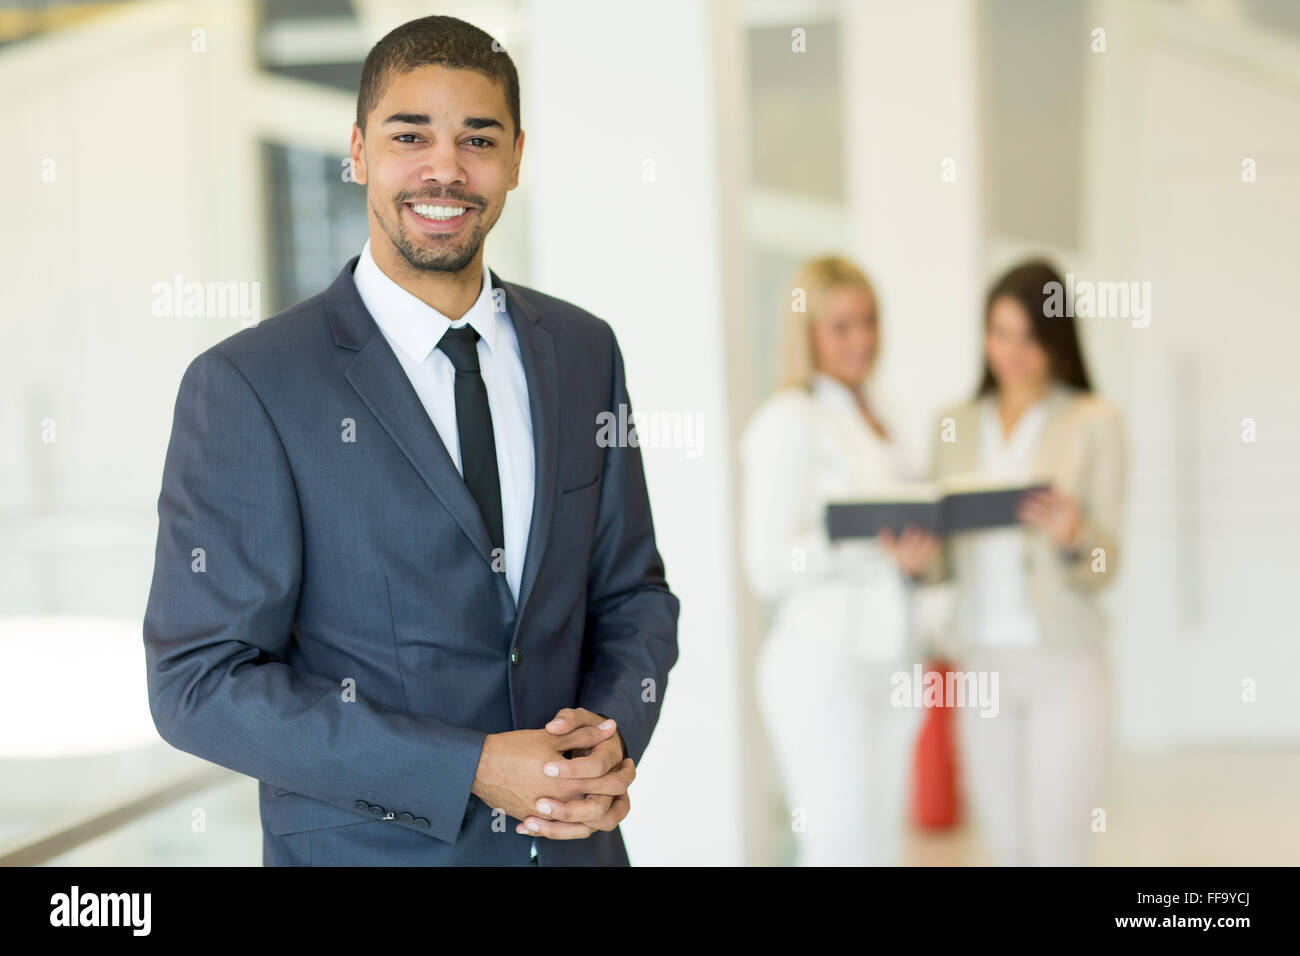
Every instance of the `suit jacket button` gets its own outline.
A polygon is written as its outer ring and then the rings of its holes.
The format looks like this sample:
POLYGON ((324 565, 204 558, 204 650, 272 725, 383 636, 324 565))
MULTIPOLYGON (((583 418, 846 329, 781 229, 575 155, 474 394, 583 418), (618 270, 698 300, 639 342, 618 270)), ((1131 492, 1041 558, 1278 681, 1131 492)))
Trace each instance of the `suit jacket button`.
POLYGON ((417 828, 422 830, 426 830, 430 827, 429 821, 423 818, 415 818, 412 825, 417 828))
POLYGON ((398 821, 404 824, 408 825, 412 824, 415 819, 413 815, 408 812, 403 812, 397 816, 398 821))
POLYGON ((376 817, 382 817, 385 811, 381 806, 373 805, 369 808, 369 812, 376 817))
POLYGON ((516 645, 511 651, 510 662, 515 666, 519 665, 521 658, 521 654, 519 649, 516 645))
POLYGON ((370 806, 365 800, 357 800, 354 804, 354 808, 363 812, 369 812, 370 806))

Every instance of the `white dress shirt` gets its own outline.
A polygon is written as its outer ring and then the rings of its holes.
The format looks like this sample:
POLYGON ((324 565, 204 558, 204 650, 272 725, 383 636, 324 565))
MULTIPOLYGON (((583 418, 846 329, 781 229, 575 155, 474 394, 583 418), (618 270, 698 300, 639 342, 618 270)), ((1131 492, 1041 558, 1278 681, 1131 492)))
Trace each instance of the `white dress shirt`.
MULTIPOLYGON (((391 347, 458 470, 462 473, 454 389, 455 369, 449 357, 436 346, 448 328, 471 325, 478 334, 477 351, 492 421, 500 483, 504 541, 504 572, 512 594, 518 602, 524 556, 531 523, 535 478, 535 464, 529 395, 516 332, 506 309, 494 311, 489 267, 484 262, 480 293, 470 309, 458 320, 449 319, 395 282, 376 265, 367 239, 352 275, 359 295, 391 347)), ((537 857, 535 840, 531 841, 531 856, 537 857)))
MULTIPOLYGON (((974 545, 979 559, 973 563, 975 580, 968 582, 972 613, 967 619, 968 636, 976 647, 1031 647, 1039 642, 1037 621, 1028 600, 1024 567, 1024 528, 1009 527, 980 531, 974 545)), ((1023 411, 1010 436, 1005 438, 995 396, 982 398, 979 456, 979 472, 986 477, 1014 482, 1031 480, 1035 451, 1046 416, 1046 401, 1039 400, 1023 411)))
POLYGON ((393 281, 376 265, 367 240, 354 271, 354 281, 362 300, 392 348, 457 468, 462 473, 454 390, 455 369, 449 357, 436 346, 448 328, 471 325, 479 335, 477 351, 491 414, 500 483, 504 541, 504 571, 512 594, 518 602, 524 556, 531 522, 535 477, 535 466, 529 395, 516 332, 506 310, 494 311, 488 265, 484 264, 480 294, 465 315, 453 321, 393 281))

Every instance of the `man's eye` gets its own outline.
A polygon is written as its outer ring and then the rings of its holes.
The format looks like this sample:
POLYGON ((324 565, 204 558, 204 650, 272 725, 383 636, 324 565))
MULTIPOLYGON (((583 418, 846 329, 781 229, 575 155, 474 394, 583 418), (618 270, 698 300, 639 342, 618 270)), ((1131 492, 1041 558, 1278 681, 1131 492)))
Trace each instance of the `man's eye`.
POLYGON ((480 144, 484 147, 492 146, 492 141, 486 139, 481 137, 472 137, 465 142, 470 143, 476 143, 480 144))
POLYGON ((405 134, 399 134, 394 138, 398 141, 403 141, 403 137, 411 137, 413 142, 418 137, 414 134, 407 133, 405 134))

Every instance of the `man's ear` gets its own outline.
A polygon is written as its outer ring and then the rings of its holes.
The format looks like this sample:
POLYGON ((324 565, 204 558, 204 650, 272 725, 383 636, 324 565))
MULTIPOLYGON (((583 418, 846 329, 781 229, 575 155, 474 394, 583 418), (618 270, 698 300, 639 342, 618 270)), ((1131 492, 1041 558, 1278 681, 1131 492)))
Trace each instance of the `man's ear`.
POLYGON ((524 138, 524 131, 520 130, 515 143, 514 152, 513 164, 510 183, 508 189, 514 190, 518 185, 518 181, 519 173, 522 157, 524 138))
POLYGON ((355 121, 352 128, 350 143, 350 156, 353 180, 357 183, 363 185, 367 183, 364 148, 364 135, 355 121))

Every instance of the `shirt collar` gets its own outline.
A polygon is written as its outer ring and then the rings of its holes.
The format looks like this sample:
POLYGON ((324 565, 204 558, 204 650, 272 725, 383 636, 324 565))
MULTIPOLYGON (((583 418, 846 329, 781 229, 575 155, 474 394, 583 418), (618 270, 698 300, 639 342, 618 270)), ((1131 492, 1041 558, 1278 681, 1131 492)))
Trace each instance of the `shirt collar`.
MULTIPOLYGON (((1071 396, 1072 391, 1071 387, 1053 379, 1048 386, 1043 395, 1032 403, 1025 409, 1025 413, 1034 415, 1045 414, 1071 396)), ((980 403, 986 415, 997 415, 997 392, 994 388, 981 397, 980 403)))
POLYGON ((810 377, 811 390, 814 396, 825 399, 856 409, 858 405, 852 389, 841 381, 819 370, 814 370, 810 377))
POLYGON ((1067 393, 1065 388, 1054 381, 1042 396, 1024 409, 1009 438, 1004 435, 995 390, 984 395, 981 404, 983 418, 990 430, 988 434, 996 436, 1000 443, 1030 442, 1041 426, 1047 419, 1050 411, 1067 393))
POLYGON ((365 306, 384 333, 416 362, 423 362, 435 348, 448 327, 472 326, 486 344, 490 354, 494 354, 498 316, 493 308, 491 278, 487 263, 483 263, 480 293, 464 316, 453 321, 401 286, 380 269, 371 253, 371 243, 367 239, 353 272, 354 283, 365 306))

